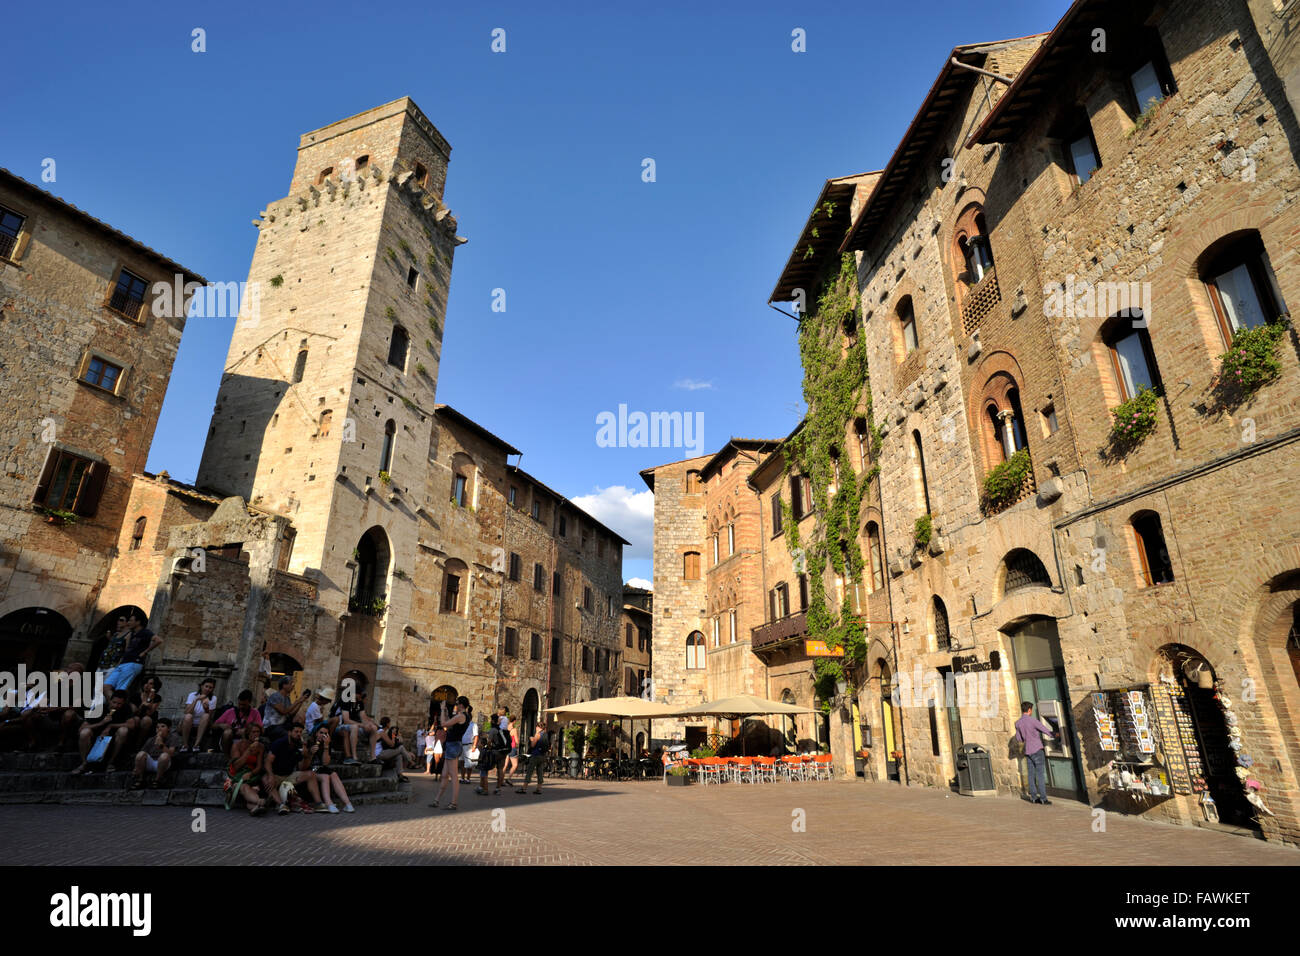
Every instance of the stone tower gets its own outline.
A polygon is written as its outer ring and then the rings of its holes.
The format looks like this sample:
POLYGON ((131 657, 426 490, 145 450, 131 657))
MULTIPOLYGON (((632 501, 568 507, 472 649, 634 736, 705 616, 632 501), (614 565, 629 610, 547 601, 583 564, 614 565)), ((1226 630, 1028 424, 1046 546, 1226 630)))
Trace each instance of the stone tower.
POLYGON ((456 221, 441 202, 451 147, 415 104, 406 97, 303 135, 288 195, 269 204, 254 223, 260 231, 243 306, 234 331, 198 475, 198 486, 245 498, 251 505, 290 517, 297 533, 287 570, 318 579, 320 608, 343 621, 341 659, 395 661, 398 648, 384 646, 384 633, 401 635, 411 610, 391 600, 393 572, 415 567, 419 511, 425 503, 435 431, 433 411, 448 287, 456 238, 456 221))

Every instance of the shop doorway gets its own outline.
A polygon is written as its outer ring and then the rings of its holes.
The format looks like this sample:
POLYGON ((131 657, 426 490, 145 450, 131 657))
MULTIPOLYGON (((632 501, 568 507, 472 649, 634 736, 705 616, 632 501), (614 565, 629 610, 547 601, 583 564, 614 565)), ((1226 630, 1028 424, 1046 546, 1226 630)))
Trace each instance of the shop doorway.
POLYGON ((48 672, 60 667, 72 629, 70 623, 58 612, 42 607, 31 607, 9 613, 0 619, 0 669, 14 674, 21 663, 27 670, 48 672))
POLYGON ((893 682, 892 671, 887 662, 881 658, 877 663, 881 692, 882 735, 886 762, 886 779, 901 783, 901 728, 897 718, 898 712, 893 700, 893 682))
POLYGON ((1008 634, 1011 645, 1019 697, 1013 704, 1015 713, 1020 714, 1019 702, 1032 703, 1034 715, 1054 728, 1054 739, 1044 740, 1048 794, 1065 799, 1085 800, 1065 669, 1061 653, 1056 621, 1049 618, 1035 618, 1012 629, 1008 634))
POLYGON ((965 743, 964 738, 955 681, 953 677, 951 668, 942 666, 939 670, 941 681, 941 685, 944 689, 944 700, 953 773, 957 773, 957 757, 960 747, 965 743))
MULTIPOLYGON (((1191 750, 1192 789, 1194 794, 1208 792, 1213 801, 1219 822, 1229 825, 1259 829, 1255 812, 1245 797, 1243 785, 1236 772, 1237 762, 1232 743, 1240 737, 1233 734, 1236 717, 1229 718, 1218 698, 1215 674, 1208 660, 1191 647, 1176 644, 1160 649, 1160 681, 1171 690, 1171 698, 1177 715, 1183 718, 1184 729, 1190 721, 1191 734, 1182 733, 1183 751, 1191 750), (1202 773, 1195 774, 1197 756, 1202 773)), ((1164 741, 1166 748, 1172 745, 1172 741, 1164 741)))
POLYGON ((453 710, 458 695, 455 688, 449 685, 441 685, 431 693, 429 711, 429 721, 430 725, 441 718, 441 705, 445 700, 447 707, 449 715, 453 710))

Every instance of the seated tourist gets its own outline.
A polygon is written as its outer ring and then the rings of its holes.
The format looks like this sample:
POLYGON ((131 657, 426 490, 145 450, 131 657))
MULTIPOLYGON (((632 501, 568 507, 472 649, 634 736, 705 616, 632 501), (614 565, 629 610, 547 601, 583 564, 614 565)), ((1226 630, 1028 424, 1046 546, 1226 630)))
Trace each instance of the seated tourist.
POLYGON ((316 803, 315 810, 339 813, 339 807, 331 798, 331 787, 343 805, 343 812, 354 813, 354 808, 339 776, 331 767, 330 741, 331 735, 328 727, 320 726, 308 751, 311 764, 311 772, 315 777, 320 796, 324 798, 316 803))
POLYGON ((159 787, 168 770, 180 744, 180 736, 172 732, 171 723, 168 718, 162 717, 157 720, 155 734, 148 739, 135 757, 131 789, 140 789, 144 787, 144 772, 155 773, 153 788, 159 787))
POLYGON ((303 736, 304 726, 300 720, 291 724, 289 731, 272 742, 264 760, 265 789, 277 807, 277 813, 284 815, 291 812, 290 803, 297 785, 305 783, 313 798, 313 804, 321 801, 316 775, 310 772, 311 755, 305 751, 303 736))
POLYGON ((389 717, 382 717, 375 739, 372 762, 377 762, 386 765, 395 763, 399 782, 406 782, 407 778, 401 773, 410 765, 415 765, 415 760, 403 745, 396 724, 391 723, 389 717))
POLYGON ((154 674, 145 678, 138 695, 131 700, 136 709, 136 717, 138 735, 137 739, 142 742, 152 736, 155 722, 158 718, 159 709, 163 702, 160 693, 161 679, 154 674))
POLYGON ((127 699, 126 690, 115 690, 111 696, 108 709, 100 719, 93 721, 87 719, 79 730, 79 747, 82 763, 70 773, 82 774, 88 771, 89 755, 99 737, 110 737, 108 748, 101 761, 105 767, 111 766, 116 759, 119 751, 125 744, 131 730, 131 720, 136 712, 127 699))
POLYGON ((332 732, 338 721, 338 718, 325 718, 323 709, 328 706, 333 698, 333 692, 328 688, 321 688, 316 693, 312 701, 308 704, 304 714, 305 735, 308 739, 312 739, 319 728, 328 725, 332 732))
MULTIPOLYGON (((58 753, 77 748, 78 730, 85 719, 85 713, 95 702, 86 700, 81 707, 43 706, 50 702, 46 699, 23 713, 20 719, 26 738, 27 750, 37 750, 45 740, 47 747, 52 739, 58 753)), ((80 682, 84 669, 83 665, 75 662, 66 668, 67 680, 80 682)))
POLYGON ((232 755, 232 747, 236 739, 242 737, 246 727, 253 726, 262 727, 262 717, 259 711, 252 706, 253 695, 251 690, 243 690, 239 695, 235 705, 216 718, 213 727, 221 733, 220 744, 222 752, 228 756, 232 755))
POLYGON ((216 683, 213 678, 204 678, 199 684, 197 690, 190 693, 186 699, 184 715, 180 723, 181 751, 198 751, 212 721, 216 707, 215 691, 216 683), (193 740, 193 745, 189 745, 191 731, 196 731, 193 740))
POLYGON ((277 689, 268 696, 262 712, 264 733, 268 738, 274 738, 287 733, 293 722, 302 720, 301 713, 312 697, 310 690, 304 690, 297 700, 290 700, 289 691, 294 679, 288 675, 280 678, 277 689))
POLYGON ((358 740, 363 728, 360 718, 363 710, 359 702, 346 702, 341 699, 331 707, 330 716, 334 736, 340 739, 345 758, 343 763, 348 765, 361 763, 356 756, 358 740))
POLYGON ((265 812, 266 802, 261 793, 265 752, 260 724, 248 723, 242 732, 240 738, 233 743, 224 781, 225 806, 228 810, 233 808, 237 799, 242 797, 252 816, 260 816, 265 812))

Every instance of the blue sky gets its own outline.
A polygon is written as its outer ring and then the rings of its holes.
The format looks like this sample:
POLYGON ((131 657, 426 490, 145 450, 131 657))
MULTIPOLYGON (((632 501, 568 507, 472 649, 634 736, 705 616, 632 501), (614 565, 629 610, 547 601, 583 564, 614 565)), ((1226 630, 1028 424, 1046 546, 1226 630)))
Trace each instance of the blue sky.
MULTIPOLYGON (((765 304, 824 179, 884 166, 953 45, 1046 32, 1069 6, 1067 0, 987 0, 982 4, 650 3, 618 11, 507 3, 379 5, 367 4, 105 4, 18 5, 6 13, 8 90, 0 105, 0 165, 39 183, 44 158, 55 159, 57 180, 44 187, 214 281, 244 281, 257 235, 249 220, 288 189, 299 134, 404 95, 411 95, 453 146, 445 199, 470 241, 456 253, 437 396, 523 450, 522 467, 584 505, 634 543, 625 556, 625 577, 650 578, 651 502, 637 471, 692 454, 680 449, 598 447, 596 417, 625 403, 629 410, 703 413, 705 451, 712 452, 731 436, 781 437, 802 415, 794 324, 765 304), (206 53, 191 51, 194 28, 206 30, 206 53), (491 52, 493 29, 505 29, 506 52, 491 52), (495 288, 506 289, 506 312, 491 311, 495 288), (806 30, 806 52, 791 51, 794 29, 806 30), (642 182, 643 159, 655 160, 656 182, 642 182)), ((188 481, 195 475, 234 319, 202 319, 186 328, 147 467, 188 481)))

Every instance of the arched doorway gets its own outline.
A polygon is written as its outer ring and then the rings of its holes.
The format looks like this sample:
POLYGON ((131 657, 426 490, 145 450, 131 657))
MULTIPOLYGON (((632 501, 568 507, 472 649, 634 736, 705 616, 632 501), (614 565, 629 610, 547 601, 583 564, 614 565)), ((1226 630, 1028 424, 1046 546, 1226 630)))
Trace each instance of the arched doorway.
POLYGON ((1300 685, 1300 601, 1292 607, 1292 622, 1289 629, 1285 645, 1285 650, 1298 685, 1300 685))
POLYGON ((446 702, 448 713, 451 713, 458 695, 456 688, 450 685, 441 685, 430 694, 429 718, 430 726, 441 717, 441 702, 446 702))
POLYGON ((58 612, 42 607, 31 607, 11 612, 0 619, 0 669, 14 674, 19 665, 24 665, 28 671, 52 671, 60 666, 72 631, 70 623, 58 612))
POLYGON ((1179 727, 1179 741, 1161 739, 1164 750, 1180 745, 1189 765, 1193 794, 1198 798, 1208 791, 1220 823, 1259 829, 1255 811, 1246 799, 1242 780, 1238 777, 1236 753, 1242 752, 1236 714, 1220 703, 1219 682, 1211 663, 1198 651, 1188 645, 1170 644, 1157 651, 1157 681, 1168 693, 1179 727))
POLYGON ((519 734, 521 749, 536 729, 539 710, 539 697, 536 689, 529 689, 523 698, 521 714, 520 730, 519 734))
POLYGON ((876 677, 879 682, 882 725, 882 739, 880 743, 884 754, 887 779, 901 783, 902 737, 899 709, 894 699, 894 687, 892 670, 885 658, 878 658, 875 663, 876 677))
POLYGON ((381 616, 386 606, 387 582, 391 560, 391 552, 387 536, 381 527, 376 526, 369 529, 360 539, 353 553, 354 569, 348 609, 354 613, 381 616))
MULTIPOLYGON (((1010 626, 1006 631, 1012 652, 1018 695, 1013 711, 1018 717, 1023 701, 1033 705, 1033 714, 1055 730, 1052 739, 1045 739, 1047 788, 1049 795, 1082 801, 1086 799, 1071 712, 1071 703, 1056 622, 1053 618, 1038 617, 1010 626)), ((1031 551, 1014 552, 1034 558, 1031 551)))
POLYGON ((119 620, 128 620, 132 614, 138 615, 145 623, 146 628, 148 623, 147 616, 141 608, 133 605, 127 605, 116 608, 105 615, 94 625, 88 636, 92 646, 89 658, 89 670, 93 671, 99 668, 100 659, 107 644, 109 636, 113 633, 119 620))

